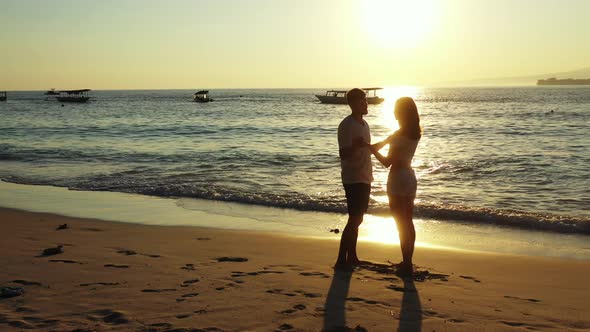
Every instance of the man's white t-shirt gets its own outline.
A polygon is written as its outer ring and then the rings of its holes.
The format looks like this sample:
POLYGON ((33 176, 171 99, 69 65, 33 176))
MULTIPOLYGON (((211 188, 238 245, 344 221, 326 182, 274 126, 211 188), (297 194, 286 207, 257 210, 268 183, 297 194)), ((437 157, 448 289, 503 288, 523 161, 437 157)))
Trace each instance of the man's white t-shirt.
MULTIPOLYGON (((354 150, 350 158, 345 160, 341 158, 341 175, 343 184, 364 183, 370 185, 373 179, 372 170, 371 153, 368 147, 363 147, 354 150)), ((340 122, 338 129, 338 139, 339 149, 351 147, 355 139, 361 136, 366 143, 370 143, 371 139, 369 125, 363 118, 362 123, 358 121, 350 114, 340 122)))

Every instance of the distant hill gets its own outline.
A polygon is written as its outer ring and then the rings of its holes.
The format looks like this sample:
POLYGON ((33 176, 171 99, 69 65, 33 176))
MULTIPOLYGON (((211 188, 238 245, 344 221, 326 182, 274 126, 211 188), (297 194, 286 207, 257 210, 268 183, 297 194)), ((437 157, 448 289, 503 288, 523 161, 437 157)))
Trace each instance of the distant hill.
POLYGON ((565 72, 549 73, 531 76, 512 77, 479 79, 463 81, 443 82, 436 85, 445 86, 527 86, 536 85, 537 80, 541 79, 545 79, 553 77, 560 79, 565 79, 569 78, 578 79, 586 79, 590 78, 590 67, 565 72))

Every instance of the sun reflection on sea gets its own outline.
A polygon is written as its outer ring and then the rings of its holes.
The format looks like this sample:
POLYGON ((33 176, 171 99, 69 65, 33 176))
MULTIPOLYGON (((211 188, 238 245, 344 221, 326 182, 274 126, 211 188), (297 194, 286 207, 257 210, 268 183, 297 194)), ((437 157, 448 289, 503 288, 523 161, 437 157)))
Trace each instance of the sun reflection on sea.
POLYGON ((402 97, 406 96, 411 97, 415 99, 422 93, 422 87, 406 86, 399 86, 395 87, 389 86, 388 87, 384 87, 380 94, 385 100, 380 108, 380 112, 378 118, 378 122, 382 125, 390 129, 391 133, 399 128, 396 120, 393 113, 394 107, 396 100, 402 97))
POLYGON ((376 242, 386 244, 399 244, 399 238, 396 226, 392 217, 387 217, 371 215, 365 215, 363 223, 359 230, 360 230, 359 238, 365 241, 376 242))
MULTIPOLYGON (((373 242, 388 245, 395 245, 399 246, 399 235, 395 221, 392 216, 383 216, 367 214, 364 218, 364 220, 359 230, 359 240, 362 241, 373 242)), ((425 231, 427 231, 428 225, 424 225, 424 220, 420 219, 414 219, 414 225, 417 236, 423 236, 425 231)), ((423 241, 415 241, 415 247, 432 248, 444 248, 448 249, 451 247, 442 246, 423 241)))

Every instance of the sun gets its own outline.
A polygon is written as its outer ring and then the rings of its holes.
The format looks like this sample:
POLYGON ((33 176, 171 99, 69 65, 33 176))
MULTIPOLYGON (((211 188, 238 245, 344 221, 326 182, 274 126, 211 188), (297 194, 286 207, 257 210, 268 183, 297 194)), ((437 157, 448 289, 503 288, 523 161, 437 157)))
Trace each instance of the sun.
POLYGON ((404 48, 415 47, 424 41, 432 32, 434 25, 437 11, 436 4, 436 0, 366 0, 359 1, 360 11, 362 14, 362 21, 369 38, 374 40, 379 46, 389 48, 404 48))

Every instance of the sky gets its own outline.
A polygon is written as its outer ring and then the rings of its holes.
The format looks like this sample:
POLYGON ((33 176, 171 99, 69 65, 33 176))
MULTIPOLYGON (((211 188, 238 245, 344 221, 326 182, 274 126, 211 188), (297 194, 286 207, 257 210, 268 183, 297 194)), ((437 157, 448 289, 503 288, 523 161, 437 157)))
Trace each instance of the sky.
POLYGON ((34 90, 87 88, 98 89, 305 88, 335 88, 357 86, 430 86, 448 82, 490 78, 528 76, 590 67, 590 0, 191 0, 0 0, 0 90, 34 90))

